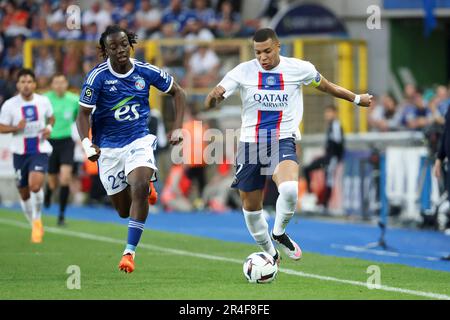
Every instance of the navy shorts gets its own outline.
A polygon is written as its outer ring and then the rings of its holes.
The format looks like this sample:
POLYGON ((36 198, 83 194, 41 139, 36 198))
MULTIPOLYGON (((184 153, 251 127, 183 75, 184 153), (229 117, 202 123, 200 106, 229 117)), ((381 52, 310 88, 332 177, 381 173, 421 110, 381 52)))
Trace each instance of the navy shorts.
POLYGON ((231 186, 242 191, 247 192, 264 189, 265 184, 267 177, 272 176, 277 165, 281 162, 287 160, 292 160, 298 163, 296 152, 296 146, 294 138, 286 138, 271 144, 240 142, 236 160, 236 171, 235 178, 231 186))
POLYGON ((13 154, 13 163, 16 176, 16 183, 18 188, 22 188, 28 186, 28 181, 29 173, 33 171, 46 173, 48 168, 48 164, 49 156, 44 153, 38 153, 34 154, 24 154, 26 155, 13 154))

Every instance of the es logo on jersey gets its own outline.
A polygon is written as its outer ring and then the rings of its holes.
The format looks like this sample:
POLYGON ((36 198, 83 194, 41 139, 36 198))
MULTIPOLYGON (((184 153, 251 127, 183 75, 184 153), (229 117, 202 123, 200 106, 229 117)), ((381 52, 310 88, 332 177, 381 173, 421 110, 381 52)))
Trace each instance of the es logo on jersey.
POLYGON ((133 121, 139 119, 139 114, 137 110, 137 109, 140 105, 141 104, 137 103, 130 105, 126 104, 131 100, 136 96, 132 96, 126 98, 122 100, 112 108, 110 109, 114 112, 114 116, 117 121, 133 121))
POLYGON ((94 94, 94 89, 93 89, 89 87, 85 87, 81 95, 81 101, 88 103, 90 103, 94 94))

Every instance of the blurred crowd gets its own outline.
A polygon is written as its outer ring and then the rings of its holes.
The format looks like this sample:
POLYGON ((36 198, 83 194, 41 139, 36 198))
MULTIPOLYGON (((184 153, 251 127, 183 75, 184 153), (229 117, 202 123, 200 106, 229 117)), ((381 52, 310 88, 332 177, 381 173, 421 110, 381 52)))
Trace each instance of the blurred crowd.
POLYGON ((404 90, 402 100, 398 101, 392 94, 386 94, 380 97, 375 97, 369 111, 369 126, 371 131, 380 132, 397 131, 406 130, 423 131, 431 126, 435 125, 439 126, 445 124, 445 116, 450 104, 450 86, 440 85, 424 90, 412 84, 406 84, 404 90))
MULTIPOLYGON (((248 37, 261 25, 261 19, 243 20, 240 13, 241 0, 140 0, 136 1, 110 0, 87 2, 89 6, 80 11, 80 21, 74 19, 77 13, 68 8, 72 5, 76 5, 78 1, 66 0, 9 0, 0 2, 0 81, 6 82, 15 78, 15 74, 24 62, 23 48, 25 39, 54 40, 84 40, 90 42, 83 46, 68 42, 61 47, 53 45, 47 47, 39 46, 33 53, 33 63, 38 81, 38 87, 42 90, 48 88, 50 76, 59 70, 68 76, 70 88, 76 89, 81 85, 83 76, 100 61, 96 51, 96 44, 101 34, 109 24, 117 24, 136 33, 139 41, 151 39, 184 39, 208 41, 218 38, 248 37), (69 25, 76 28, 69 29, 69 25)), ((164 63, 184 86, 204 86, 216 78, 219 59, 215 51, 203 46, 190 45, 185 47, 174 47, 163 49, 164 63)), ((1 86, 0 101, 11 96, 14 90, 11 85, 1 86)), ((273 10, 268 10, 272 16, 273 10)))

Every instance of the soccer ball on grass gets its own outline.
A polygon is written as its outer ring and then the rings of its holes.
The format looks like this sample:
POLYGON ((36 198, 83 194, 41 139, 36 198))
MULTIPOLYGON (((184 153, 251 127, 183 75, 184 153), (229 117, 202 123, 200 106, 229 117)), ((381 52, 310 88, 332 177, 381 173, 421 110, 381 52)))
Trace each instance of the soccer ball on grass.
POLYGON ((278 270, 278 266, 273 257, 268 254, 264 252, 256 252, 249 255, 246 259, 243 265, 243 272, 246 279, 251 283, 268 283, 274 280, 277 274, 278 270))

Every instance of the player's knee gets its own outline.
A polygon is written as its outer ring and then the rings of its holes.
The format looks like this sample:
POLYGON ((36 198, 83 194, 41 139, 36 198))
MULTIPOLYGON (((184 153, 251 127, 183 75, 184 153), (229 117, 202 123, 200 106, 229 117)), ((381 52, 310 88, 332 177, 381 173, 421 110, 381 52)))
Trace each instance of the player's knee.
POLYGON ((120 217, 124 219, 129 217, 129 209, 125 208, 117 208, 117 211, 120 217))
POLYGON ((149 192, 149 182, 147 181, 136 181, 132 186, 132 193, 133 197, 138 198, 145 198, 148 196, 149 192))
POLYGON ((287 201, 291 203, 296 203, 298 198, 298 183, 295 181, 285 181, 287 182, 283 182, 278 186, 278 190, 280 194, 280 197, 284 198, 287 201))
POLYGON ((36 184, 30 184, 29 187, 30 191, 34 193, 35 193, 39 192, 42 186, 40 184, 34 183, 36 184))

